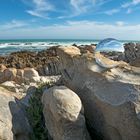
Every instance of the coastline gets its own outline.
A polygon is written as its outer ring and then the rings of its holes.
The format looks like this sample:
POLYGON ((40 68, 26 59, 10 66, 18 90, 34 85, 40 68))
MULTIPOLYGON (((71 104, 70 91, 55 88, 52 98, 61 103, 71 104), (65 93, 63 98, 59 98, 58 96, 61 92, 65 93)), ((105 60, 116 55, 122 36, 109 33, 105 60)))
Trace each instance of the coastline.
MULTIPOLYGON (((19 136, 27 140, 34 139, 30 136, 37 138, 44 137, 49 137, 62 140, 62 132, 66 139, 70 137, 76 139, 78 134, 79 140, 81 140, 84 136, 86 140, 99 139, 106 138, 112 140, 117 138, 121 139, 124 133, 117 134, 120 132, 125 132, 126 139, 132 140, 136 137, 139 140, 140 136, 139 129, 138 130, 140 116, 139 113, 139 101, 138 103, 140 92, 140 68, 140 44, 130 43, 124 44, 125 51, 123 56, 115 57, 112 61, 118 61, 119 66, 107 69, 96 63, 96 59, 95 52, 96 44, 84 45, 79 45, 73 44, 73 46, 54 46, 41 51, 17 51, 4 56, 0 56, 0 105, 2 114, 0 124, 2 127, 2 137, 7 138, 4 134, 5 128, 4 122, 7 126, 7 133, 10 134, 12 140, 13 135, 18 138, 19 136), (132 130, 134 127, 136 134, 135 134, 127 129, 128 125, 132 130), (108 122, 110 122, 110 129, 108 129, 108 122), (127 115, 130 119, 129 120, 125 119, 127 115), (94 123, 101 124, 96 126, 95 127, 94 123), (135 124, 130 127, 129 123, 135 124), (103 125, 106 129, 101 129, 103 125), (78 131, 76 136, 74 131, 78 131), (23 124, 24 119, 24 126, 18 124, 23 124), (6 115, 8 119, 4 119, 6 115), (126 120, 125 123, 121 120, 126 120), (56 125, 53 125, 54 121, 56 125), (41 132, 37 129, 41 129, 41 132), (133 122, 137 121, 136 124, 133 122), (13 129, 17 131, 12 131, 13 129), (33 125, 37 123, 37 125, 33 125), (16 119, 21 118, 23 119, 16 119)), ((109 54, 105 54, 106 57, 109 54)))
MULTIPOLYGON (((16 40, 0 40, 0 55, 5 55, 9 54, 13 52, 20 51, 41 51, 49 48, 55 46, 70 46, 74 44, 78 45, 78 46, 94 44, 99 44, 97 43, 101 40, 94 40, 94 39, 92 40, 88 39, 90 40, 82 39, 84 40, 80 39, 20 39, 16 40)), ((121 42, 124 44, 130 42, 139 42, 137 41, 130 41, 122 40, 121 42)))

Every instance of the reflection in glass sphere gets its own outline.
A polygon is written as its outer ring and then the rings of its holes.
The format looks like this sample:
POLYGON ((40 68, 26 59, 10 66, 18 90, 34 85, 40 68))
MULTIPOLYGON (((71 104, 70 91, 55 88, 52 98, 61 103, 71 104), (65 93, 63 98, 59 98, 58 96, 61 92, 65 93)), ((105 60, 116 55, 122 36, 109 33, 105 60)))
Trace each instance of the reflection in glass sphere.
POLYGON ((124 44, 115 39, 111 38, 106 38, 108 39, 105 39, 99 42, 95 50, 95 55, 96 63, 102 67, 107 68, 111 68, 115 67, 119 64, 118 60, 119 62, 119 57, 122 56, 123 56, 124 49, 123 45, 124 44))

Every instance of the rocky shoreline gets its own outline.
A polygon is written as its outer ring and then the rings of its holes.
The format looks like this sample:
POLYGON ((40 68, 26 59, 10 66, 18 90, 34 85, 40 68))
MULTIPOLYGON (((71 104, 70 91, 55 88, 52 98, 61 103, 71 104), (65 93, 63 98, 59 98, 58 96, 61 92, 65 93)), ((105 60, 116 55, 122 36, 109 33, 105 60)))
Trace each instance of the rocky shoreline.
POLYGON ((69 47, 59 46, 55 46, 43 51, 37 52, 33 52, 25 51, 12 53, 7 56, 0 56, 0 106, 1 110, 0 117, 0 140, 139 140, 140 138, 140 44, 130 43, 124 45, 125 51, 123 55, 115 57, 111 60, 117 60, 119 64, 117 67, 107 70, 97 64, 95 60, 94 49, 95 51, 96 46, 95 44, 83 46, 74 45, 69 47))

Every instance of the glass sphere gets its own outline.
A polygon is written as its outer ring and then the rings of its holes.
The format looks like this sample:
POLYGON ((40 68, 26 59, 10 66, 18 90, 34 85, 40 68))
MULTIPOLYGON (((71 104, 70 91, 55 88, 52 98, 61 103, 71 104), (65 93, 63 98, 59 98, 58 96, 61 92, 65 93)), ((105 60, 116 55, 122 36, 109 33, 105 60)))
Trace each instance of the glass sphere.
POLYGON ((112 68, 118 66, 120 58, 123 57, 124 50, 123 43, 122 43, 119 41, 115 39, 111 38, 106 38, 108 39, 105 39, 99 42, 97 46, 96 45, 95 53, 95 57, 96 63, 102 67, 107 68, 112 68))

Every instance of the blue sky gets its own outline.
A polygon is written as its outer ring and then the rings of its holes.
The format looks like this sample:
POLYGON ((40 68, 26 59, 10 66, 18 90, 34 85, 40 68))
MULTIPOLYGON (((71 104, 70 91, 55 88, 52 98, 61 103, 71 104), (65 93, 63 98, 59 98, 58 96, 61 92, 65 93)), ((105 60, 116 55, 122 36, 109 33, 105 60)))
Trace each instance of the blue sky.
POLYGON ((140 0, 0 0, 0 39, 18 39, 23 38, 30 39, 34 38, 57 39, 101 39, 109 37, 113 37, 118 39, 127 40, 140 40, 140 0))

